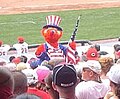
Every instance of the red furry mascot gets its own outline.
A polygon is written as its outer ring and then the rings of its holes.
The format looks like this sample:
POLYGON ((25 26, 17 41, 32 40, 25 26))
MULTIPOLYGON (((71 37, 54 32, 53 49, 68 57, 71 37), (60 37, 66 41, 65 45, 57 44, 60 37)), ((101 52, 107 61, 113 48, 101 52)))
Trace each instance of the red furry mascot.
POLYGON ((59 16, 51 15, 46 17, 47 23, 47 25, 43 26, 42 30, 41 31, 42 35, 44 38, 46 42, 45 43, 40 45, 37 49, 35 53, 35 54, 39 60, 38 62, 39 66, 44 60, 50 61, 48 60, 57 59, 64 59, 65 61, 65 62, 69 63, 76 64, 75 54, 76 50, 76 43, 73 41, 68 44, 69 46, 67 47, 60 44, 59 45, 59 41, 63 34, 63 31, 61 27, 59 27, 59 23, 61 22, 61 18, 59 16), (70 56, 71 55, 73 56, 70 56))

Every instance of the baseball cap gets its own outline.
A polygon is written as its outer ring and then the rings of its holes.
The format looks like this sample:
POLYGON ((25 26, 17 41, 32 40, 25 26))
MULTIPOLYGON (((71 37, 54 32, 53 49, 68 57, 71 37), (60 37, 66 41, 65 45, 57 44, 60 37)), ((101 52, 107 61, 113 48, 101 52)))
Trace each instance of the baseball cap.
POLYGON ((20 58, 16 57, 18 58, 15 58, 11 61, 16 64, 17 64, 21 62, 20 58))
POLYGON ((86 53, 86 56, 87 60, 97 60, 98 58, 98 54, 97 50, 93 47, 92 47, 88 49, 86 53))
POLYGON ((120 84, 120 68, 119 64, 114 64, 111 68, 107 75, 110 80, 111 81, 117 84, 120 84))
POLYGON ((18 36, 18 42, 20 43, 24 42, 24 37, 20 36, 19 38, 18 36))
POLYGON ((83 68, 88 68, 95 72, 95 73, 100 74, 101 72, 101 66, 99 62, 95 60, 88 60, 84 66, 83 64, 83 68))
POLYGON ((76 71, 74 67, 74 65, 68 64, 60 64, 62 65, 55 66, 53 69, 53 79, 52 79, 54 84, 58 86, 63 87, 65 88, 70 87, 76 84, 77 80, 77 76, 76 71))
POLYGON ((48 76, 50 72, 49 68, 48 68, 45 66, 39 66, 36 71, 38 78, 38 80, 42 83, 44 83, 45 76, 46 78, 48 76))

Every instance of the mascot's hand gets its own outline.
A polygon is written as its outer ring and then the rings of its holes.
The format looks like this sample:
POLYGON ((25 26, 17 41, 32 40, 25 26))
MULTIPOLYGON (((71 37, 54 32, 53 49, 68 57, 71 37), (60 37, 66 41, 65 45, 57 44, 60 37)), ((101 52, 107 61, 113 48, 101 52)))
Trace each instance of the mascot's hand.
POLYGON ((42 45, 40 45, 37 49, 35 53, 35 54, 38 58, 41 54, 41 53, 45 51, 45 47, 43 43, 42 45))
POLYGON ((74 50, 76 50, 76 45, 75 41, 73 41, 69 43, 69 46, 74 50))

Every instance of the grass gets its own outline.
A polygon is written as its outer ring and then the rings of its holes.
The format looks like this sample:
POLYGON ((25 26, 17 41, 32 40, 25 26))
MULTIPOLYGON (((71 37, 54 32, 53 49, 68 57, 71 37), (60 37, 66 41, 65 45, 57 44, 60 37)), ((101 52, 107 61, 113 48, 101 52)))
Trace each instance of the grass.
POLYGON ((43 37, 41 36, 40 31, 45 24, 46 26, 46 22, 45 18, 48 14, 49 15, 53 14, 61 16, 62 20, 60 27, 62 27, 64 33, 61 39, 61 41, 68 41, 74 29, 77 18, 80 15, 82 15, 79 26, 78 31, 76 38, 76 40, 80 40, 84 39, 91 40, 105 39, 110 38, 115 38, 120 36, 120 32, 119 34, 120 28, 120 8, 105 8, 103 9, 98 9, 80 10, 65 11, 55 12, 48 12, 40 13, 24 14, 6 15, 0 15, 0 39, 4 41, 3 42, 11 45, 17 42, 17 39, 15 39, 19 36, 24 36, 26 40, 27 43, 28 41, 28 44, 32 44, 43 43, 44 41, 43 37))

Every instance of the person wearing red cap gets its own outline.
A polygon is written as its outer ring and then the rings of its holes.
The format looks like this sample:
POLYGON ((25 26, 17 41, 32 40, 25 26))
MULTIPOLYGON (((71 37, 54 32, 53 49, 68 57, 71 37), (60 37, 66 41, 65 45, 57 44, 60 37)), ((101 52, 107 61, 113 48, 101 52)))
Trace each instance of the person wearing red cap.
POLYGON ((28 45, 25 41, 24 37, 20 36, 17 38, 18 42, 19 43, 14 44, 13 46, 16 50, 17 51, 17 55, 18 57, 22 55, 23 55, 27 56, 28 52, 28 45))
POLYGON ((87 50, 86 55, 87 60, 98 60, 99 56, 99 55, 95 47, 91 47, 87 50))
POLYGON ((3 44, 3 42, 4 41, 0 40, 0 58, 7 60, 6 59, 7 56, 8 58, 7 54, 8 56, 8 50, 9 52, 10 46, 7 44, 3 44))
POLYGON ((24 39, 25 38, 21 37, 16 38, 18 39, 18 43, 24 43, 24 39))

